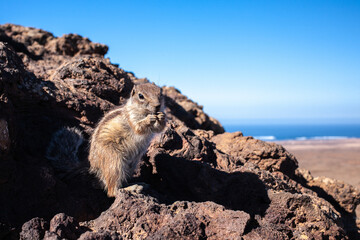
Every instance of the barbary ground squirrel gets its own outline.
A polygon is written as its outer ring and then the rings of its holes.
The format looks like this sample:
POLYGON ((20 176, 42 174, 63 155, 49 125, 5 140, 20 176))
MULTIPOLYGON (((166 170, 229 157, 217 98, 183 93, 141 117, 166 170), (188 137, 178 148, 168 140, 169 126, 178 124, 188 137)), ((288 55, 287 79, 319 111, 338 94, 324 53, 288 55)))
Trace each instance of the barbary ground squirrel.
POLYGON ((90 172, 95 173, 99 179, 103 182, 109 196, 114 196, 117 189, 121 187, 132 174, 143 155, 147 149, 154 134, 163 131, 165 124, 165 116, 163 112, 163 101, 161 89, 154 84, 147 83, 134 86, 131 93, 131 97, 124 106, 113 110, 107 113, 98 124, 91 136, 89 157, 90 167, 90 172))
MULTIPOLYGON (((88 158, 90 165, 90 173, 95 174, 103 184, 108 196, 112 197, 116 195, 116 191, 131 177, 136 167, 149 146, 150 142, 155 134, 160 132, 164 129, 166 122, 165 114, 163 113, 164 103, 161 88, 152 83, 147 83, 134 86, 131 95, 126 104, 106 113, 104 117, 98 123, 90 139, 90 149, 88 158)), ((54 167, 58 169, 69 168, 68 166, 59 166, 63 160, 59 158, 54 150, 61 144, 59 140, 55 141, 51 140, 46 158, 50 159, 54 167)), ((65 128, 54 135, 69 137, 72 135, 76 140, 81 134, 74 128, 65 128)), ((77 150, 78 145, 69 149, 69 151, 77 150)))

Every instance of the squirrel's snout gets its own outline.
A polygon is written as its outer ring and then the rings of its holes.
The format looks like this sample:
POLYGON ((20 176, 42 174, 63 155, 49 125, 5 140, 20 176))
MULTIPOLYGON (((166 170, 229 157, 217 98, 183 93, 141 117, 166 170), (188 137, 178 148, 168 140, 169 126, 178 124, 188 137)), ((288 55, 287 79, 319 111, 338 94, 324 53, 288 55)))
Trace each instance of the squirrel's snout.
POLYGON ((159 112, 161 107, 160 103, 159 105, 156 105, 155 108, 156 112, 159 112))

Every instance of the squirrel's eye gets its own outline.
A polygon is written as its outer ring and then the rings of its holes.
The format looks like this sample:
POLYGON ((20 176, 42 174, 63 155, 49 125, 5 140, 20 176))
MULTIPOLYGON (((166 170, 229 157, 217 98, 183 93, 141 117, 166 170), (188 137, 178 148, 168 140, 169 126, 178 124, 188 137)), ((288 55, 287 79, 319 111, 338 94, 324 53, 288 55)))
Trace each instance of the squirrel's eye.
POLYGON ((140 93, 139 92, 138 96, 140 100, 143 100, 144 98, 144 96, 140 93))

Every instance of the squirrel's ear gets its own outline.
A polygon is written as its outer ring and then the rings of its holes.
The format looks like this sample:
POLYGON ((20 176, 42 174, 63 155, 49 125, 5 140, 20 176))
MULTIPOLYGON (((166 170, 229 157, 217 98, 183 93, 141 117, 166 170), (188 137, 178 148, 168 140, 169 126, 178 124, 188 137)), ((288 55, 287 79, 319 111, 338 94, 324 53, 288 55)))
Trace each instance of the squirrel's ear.
POLYGON ((131 96, 134 96, 135 92, 135 87, 134 87, 131 92, 131 96))

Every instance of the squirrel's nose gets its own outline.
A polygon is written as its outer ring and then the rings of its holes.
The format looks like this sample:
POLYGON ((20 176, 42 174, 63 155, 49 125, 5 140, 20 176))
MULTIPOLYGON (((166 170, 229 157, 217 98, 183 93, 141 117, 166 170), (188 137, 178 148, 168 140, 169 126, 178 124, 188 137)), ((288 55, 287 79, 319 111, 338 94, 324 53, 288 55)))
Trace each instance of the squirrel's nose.
POLYGON ((155 108, 156 112, 159 112, 160 110, 161 105, 159 104, 160 105, 156 105, 155 108))

